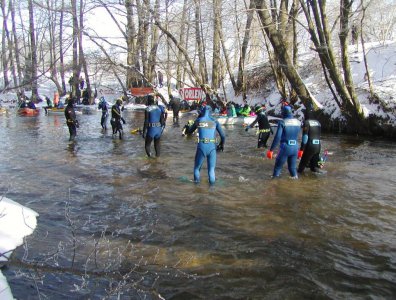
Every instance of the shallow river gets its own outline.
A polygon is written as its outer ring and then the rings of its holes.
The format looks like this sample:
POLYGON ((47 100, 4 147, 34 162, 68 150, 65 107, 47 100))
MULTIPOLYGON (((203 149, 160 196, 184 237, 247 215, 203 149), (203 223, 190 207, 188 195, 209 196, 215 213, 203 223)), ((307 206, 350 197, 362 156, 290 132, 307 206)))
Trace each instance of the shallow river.
MULTIPOLYGON (((15 297, 19 299, 312 299, 396 299, 396 143, 382 140, 371 140, 348 136, 324 135, 322 144, 330 153, 325 169, 327 174, 316 176, 307 171, 299 180, 290 180, 285 167, 281 179, 270 180, 274 160, 263 159, 262 151, 257 150, 254 129, 246 133, 241 126, 225 127, 227 139, 224 152, 219 154, 216 171, 217 183, 211 188, 207 182, 206 166, 201 170, 202 184, 191 183, 195 145, 194 140, 181 137, 181 127, 173 127, 170 118, 162 139, 162 156, 158 159, 146 159, 142 136, 130 134, 130 130, 142 126, 143 114, 139 112, 125 112, 125 140, 112 139, 110 132, 102 133, 100 126, 100 113, 79 116, 80 124, 76 143, 70 144, 63 116, 45 116, 42 111, 39 117, 19 117, 12 114, 0 116, 0 193, 40 213, 36 231, 26 239, 26 245, 15 250, 11 263, 2 271, 8 279, 15 297)), ((185 123, 192 116, 182 116, 181 125, 185 123)))

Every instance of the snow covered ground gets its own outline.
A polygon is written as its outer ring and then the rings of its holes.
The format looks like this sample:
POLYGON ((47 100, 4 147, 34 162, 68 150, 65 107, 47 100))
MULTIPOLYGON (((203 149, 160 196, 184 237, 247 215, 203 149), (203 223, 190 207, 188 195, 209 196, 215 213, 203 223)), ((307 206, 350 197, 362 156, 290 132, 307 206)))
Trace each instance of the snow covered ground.
MULTIPOLYGON (((368 83, 365 75, 366 71, 363 59, 362 46, 350 46, 350 59, 356 91, 366 116, 373 115, 383 118, 391 126, 396 127, 396 41, 391 41, 384 43, 368 43, 365 45, 366 49, 368 64, 374 88, 374 92, 379 98, 382 105, 376 102, 369 102, 369 94, 368 83)), ((325 81, 322 69, 319 60, 314 57, 312 53, 300 53, 299 58, 300 66, 298 70, 302 78, 314 97, 323 107, 324 112, 333 119, 341 118, 341 114, 325 81)), ((280 113, 280 96, 274 84, 269 90, 248 91, 248 103, 252 105, 265 102, 267 107, 271 107, 276 113, 280 113)), ((122 95, 121 89, 114 82, 111 78, 107 78, 103 85, 97 87, 98 97, 104 96, 108 102, 113 102, 122 95)), ((39 94, 43 97, 48 95, 51 99, 57 88, 51 81, 48 80, 39 82, 39 94)), ((226 86, 226 100, 238 103, 242 103, 242 96, 235 96, 231 85, 229 82, 226 86)), ((15 93, 8 93, 6 94, 0 94, 0 105, 8 106, 11 100, 17 99, 15 93)), ((167 101, 169 101, 167 88, 165 86, 159 90, 167 101)), ((180 97, 178 91, 174 90, 172 92, 173 96, 180 97)), ((259 65, 258 64, 245 67, 248 69, 253 69, 259 65)), ((29 96, 29 92, 25 93, 29 96)))
MULTIPOLYGON (((396 41, 390 41, 386 43, 369 43, 365 44, 367 57, 368 65, 375 92, 378 96, 383 105, 387 106, 385 110, 377 103, 370 103, 369 98, 369 90, 368 83, 365 76, 366 71, 363 58, 362 47, 350 46, 350 59, 356 91, 366 116, 373 115, 384 118, 391 126, 396 127, 396 41)), ((299 71, 302 78, 314 97, 323 107, 324 112, 332 117, 332 119, 340 118, 341 114, 326 83, 319 60, 308 54, 300 54, 299 59, 300 66, 299 71)), ((269 106, 277 106, 280 102, 280 96, 274 84, 270 90, 252 91, 248 94, 248 103, 252 105, 265 102, 269 106)), ((227 99, 238 103, 242 103, 242 96, 235 97, 231 84, 227 84, 227 99)), ((280 113, 280 106, 275 108, 275 112, 280 113)), ((258 66, 249 66, 246 68, 254 68, 258 66)))
MULTIPOLYGON (((11 254, 12 250, 23 243, 23 238, 33 232, 37 224, 37 220, 38 214, 34 211, 13 201, 5 197, 0 197, 0 266, 3 261, 7 261, 11 254)), ((5 300, 14 299, 6 279, 0 271, 0 299, 5 300)))

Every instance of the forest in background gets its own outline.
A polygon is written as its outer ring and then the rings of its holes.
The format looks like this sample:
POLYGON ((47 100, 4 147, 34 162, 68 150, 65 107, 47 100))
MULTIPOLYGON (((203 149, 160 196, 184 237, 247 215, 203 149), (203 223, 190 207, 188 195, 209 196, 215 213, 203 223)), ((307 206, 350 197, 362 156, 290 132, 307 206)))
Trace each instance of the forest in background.
MULTIPOLYGON (((254 85, 247 71, 250 66, 268 61, 275 86, 283 99, 319 110, 320 106, 302 78, 300 55, 308 53, 317 57, 326 83, 333 96, 333 101, 342 113, 341 117, 351 132, 369 133, 373 121, 365 117, 353 80, 348 49, 352 45, 361 47, 365 59, 365 44, 369 42, 384 42, 394 39, 396 3, 389 0, 336 0, 332 1, 304 0, 123 0, 115 1, 88 0, 49 0, 35 1, 0 0, 3 20, 1 62, 2 77, 1 92, 15 91, 21 94, 30 89, 33 100, 39 97, 37 87, 39 81, 45 79, 53 81, 61 95, 66 93, 68 83, 72 86, 73 95, 80 93, 78 79, 83 75, 88 91, 91 95, 95 85, 110 77, 120 86, 124 94, 132 87, 156 86, 158 70, 164 74, 169 94, 173 88, 200 86, 216 101, 233 100, 220 97, 225 90, 225 85, 231 84, 235 95, 245 100, 254 85), (102 36, 99 29, 107 24, 115 29, 113 36, 102 36), (94 18, 99 10, 105 12, 104 17, 94 18)), ((370 67, 364 58, 367 80, 370 92, 369 101, 375 102, 379 100, 371 81, 370 67)))

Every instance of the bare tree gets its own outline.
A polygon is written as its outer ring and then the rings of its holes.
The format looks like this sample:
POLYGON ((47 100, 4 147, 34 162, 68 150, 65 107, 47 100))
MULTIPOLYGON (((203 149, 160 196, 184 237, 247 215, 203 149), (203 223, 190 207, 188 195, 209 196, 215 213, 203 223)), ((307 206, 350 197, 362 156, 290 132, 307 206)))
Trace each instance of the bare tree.
MULTIPOLYGON (((324 67, 324 72, 328 72, 330 80, 328 83, 330 88, 332 88, 331 83, 334 87, 342 101, 335 99, 341 110, 349 120, 362 120, 364 117, 359 103, 357 99, 352 99, 344 81, 341 76, 335 55, 329 29, 328 20, 326 13, 326 1, 321 1, 313 0, 308 2, 309 8, 304 1, 300 0, 300 3, 303 9, 306 18, 311 39, 315 46, 315 48, 324 67)), ((349 16, 344 16, 344 18, 349 18, 349 16)), ((345 25, 340 25, 342 29, 345 25)), ((341 23, 348 21, 344 20, 341 23)))
POLYGON ((2 59, 3 75, 4 89, 8 89, 10 84, 9 79, 8 73, 9 71, 9 53, 7 50, 7 46, 9 38, 9 34, 7 26, 8 12, 7 10, 6 12, 6 2, 7 1, 3 0, 1 2, 1 9, 3 17, 3 21, 2 40, 2 59))
POLYGON ((213 3, 213 49, 212 72, 212 86, 216 91, 220 86, 220 76, 221 68, 220 47, 220 30, 221 22, 220 22, 222 7, 222 0, 214 0, 213 3))
POLYGON ((275 24, 272 20, 269 10, 264 0, 254 0, 257 12, 257 13, 268 38, 270 40, 271 44, 278 56, 278 59, 281 65, 281 68, 290 83, 296 91, 300 99, 301 99, 305 106, 310 105, 316 109, 318 106, 315 100, 312 96, 301 78, 299 74, 293 65, 293 61, 289 55, 287 49, 285 39, 281 32, 277 29, 275 24))
POLYGON ((31 86, 32 94, 31 99, 32 101, 36 101, 38 97, 38 93, 37 76, 38 72, 37 67, 37 49, 36 45, 35 28, 34 16, 33 7, 33 2, 32 0, 28 0, 29 20, 30 43, 30 48, 31 70, 31 86))

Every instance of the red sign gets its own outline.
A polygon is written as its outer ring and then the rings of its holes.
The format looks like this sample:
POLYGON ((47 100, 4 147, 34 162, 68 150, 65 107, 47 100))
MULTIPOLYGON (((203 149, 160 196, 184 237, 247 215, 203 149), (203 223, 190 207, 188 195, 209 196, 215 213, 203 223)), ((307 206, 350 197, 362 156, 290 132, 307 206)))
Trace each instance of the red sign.
POLYGON ((140 97, 155 93, 152 87, 139 87, 137 88, 131 88, 131 94, 136 97, 140 97))
POLYGON ((200 101, 202 99, 202 95, 203 91, 201 88, 181 88, 179 92, 183 99, 187 101, 192 100, 196 101, 200 101))

